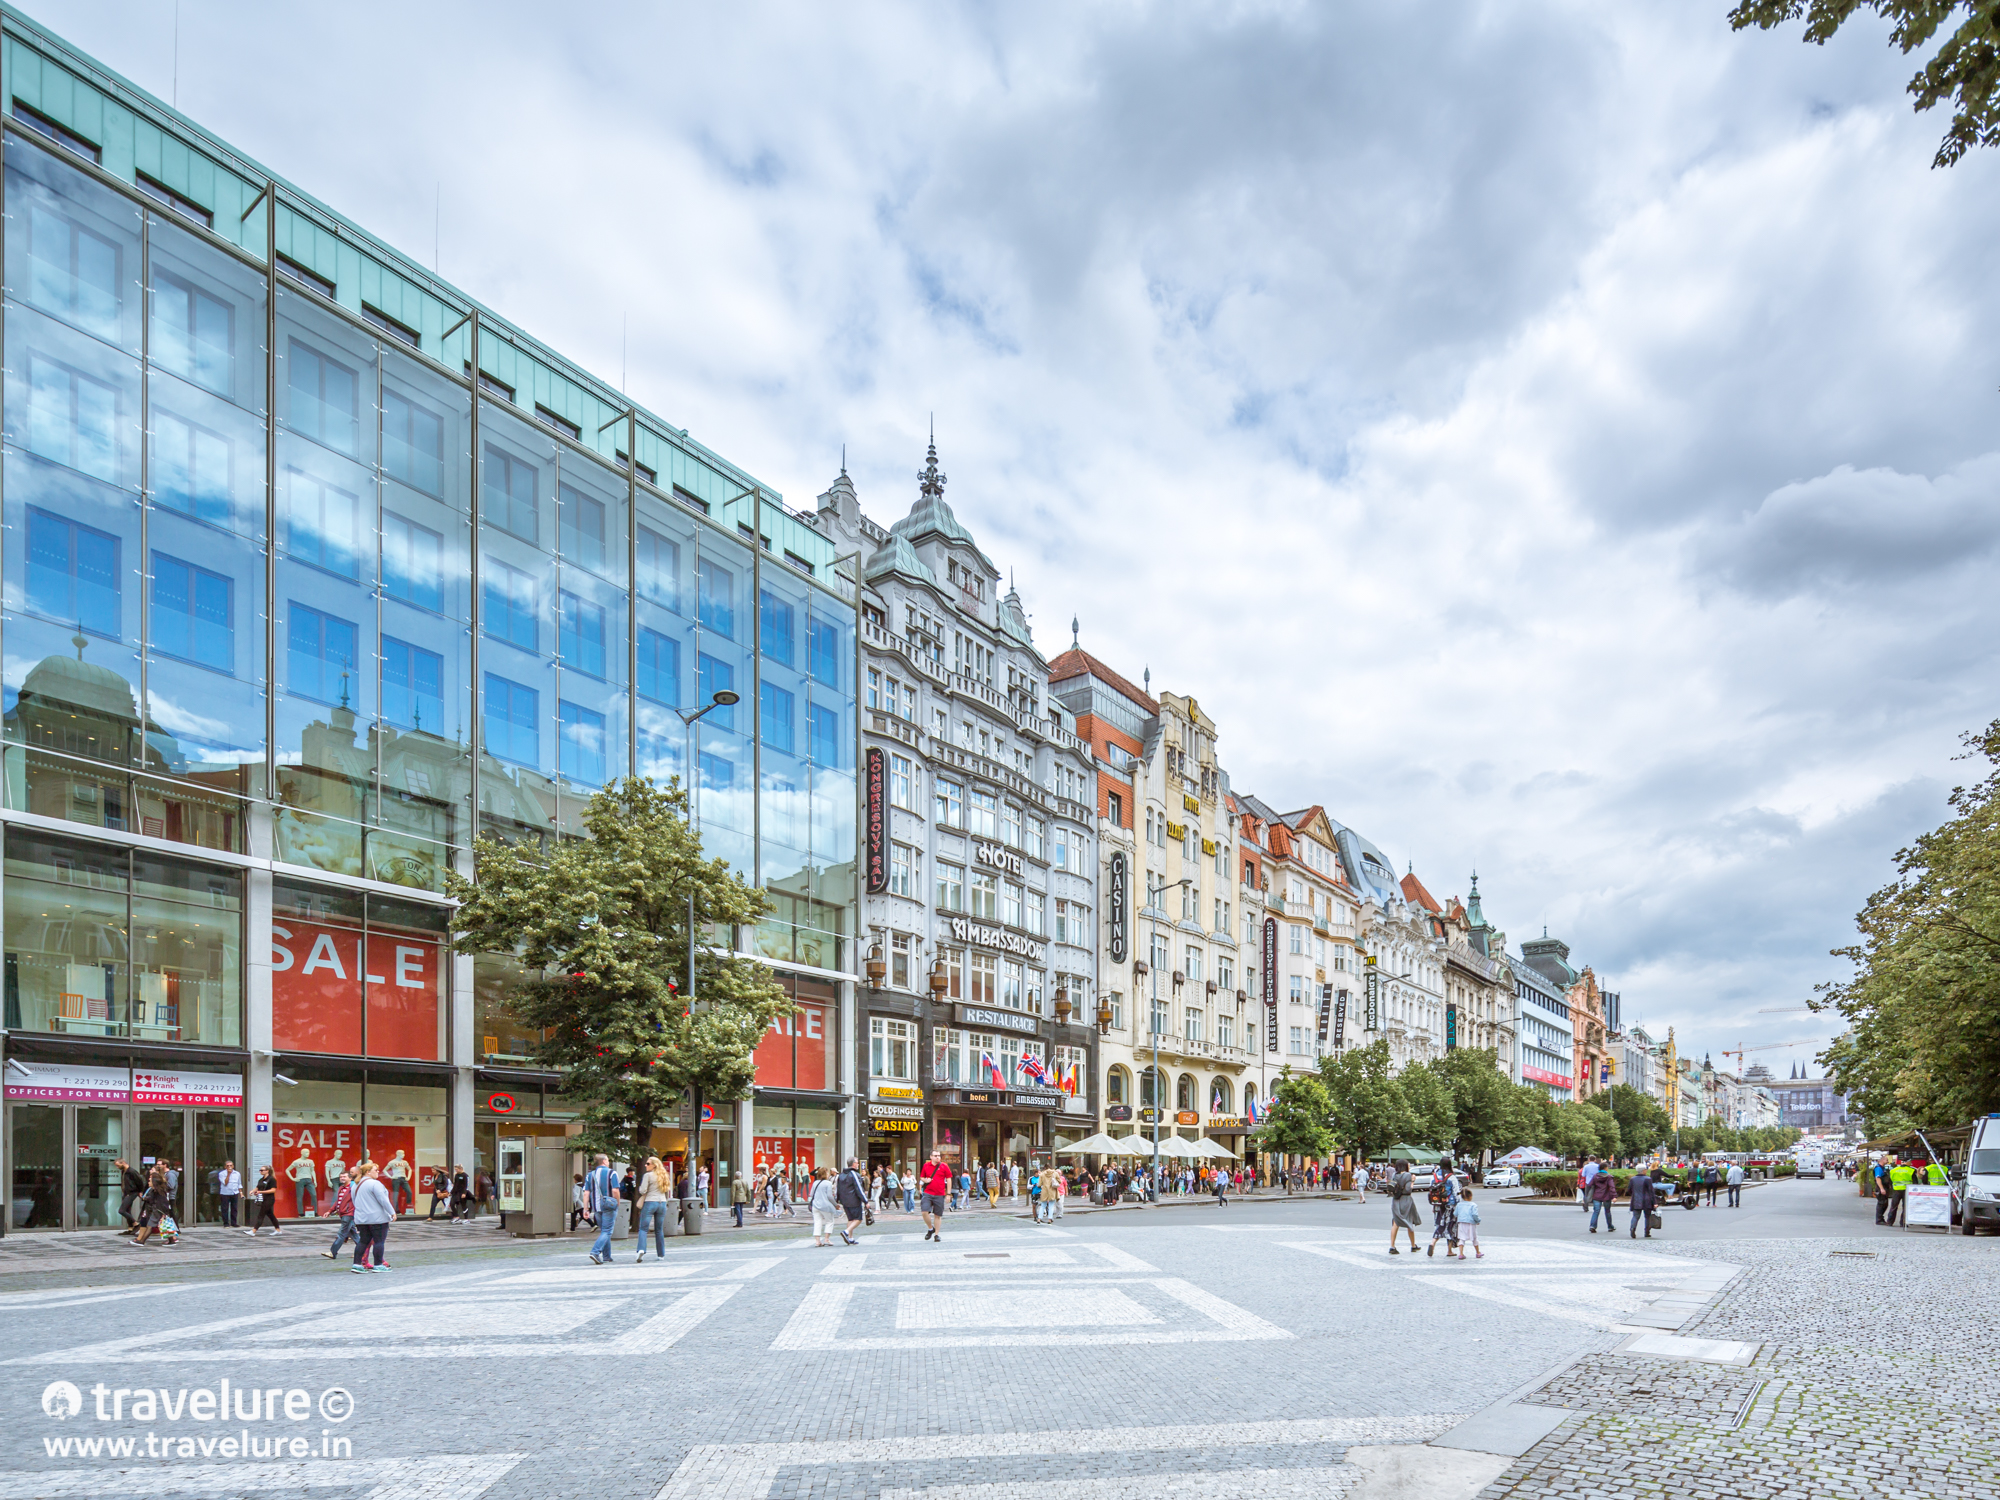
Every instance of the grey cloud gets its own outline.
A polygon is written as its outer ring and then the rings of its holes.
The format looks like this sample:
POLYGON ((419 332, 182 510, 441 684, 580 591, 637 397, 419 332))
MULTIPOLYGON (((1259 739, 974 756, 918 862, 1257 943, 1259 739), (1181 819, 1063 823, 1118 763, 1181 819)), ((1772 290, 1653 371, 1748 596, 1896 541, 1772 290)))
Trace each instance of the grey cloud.
POLYGON ((1899 584, 1949 569, 1982 566, 2000 541, 2000 454, 1985 454, 1935 478, 1882 468, 1862 470, 1844 464, 1817 478, 1780 487, 1735 525, 1707 531, 1696 544, 1697 565, 1748 591, 1776 599, 1809 590, 1899 584))

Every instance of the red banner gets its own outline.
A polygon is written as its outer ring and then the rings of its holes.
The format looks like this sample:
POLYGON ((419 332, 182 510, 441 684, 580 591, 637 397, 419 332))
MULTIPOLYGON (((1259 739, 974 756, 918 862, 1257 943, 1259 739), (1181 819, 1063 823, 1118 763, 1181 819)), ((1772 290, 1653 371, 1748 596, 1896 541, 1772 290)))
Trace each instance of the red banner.
MULTIPOLYGON (((753 1169, 760 1174, 774 1167, 794 1168, 802 1163, 809 1172, 816 1167, 814 1138, 809 1137, 761 1136, 753 1138, 753 1169)), ((796 1179, 796 1173, 791 1171, 788 1175, 796 1179)))
POLYGON ((756 1085, 762 1088, 790 1088, 821 1091, 831 1088, 830 1049, 834 1026, 832 1003, 800 999, 793 1014, 775 1019, 755 1050, 756 1085))
POLYGON ((443 945, 402 934, 371 934, 288 918, 272 926, 273 1040, 279 1050, 361 1055, 363 1051, 363 1012, 366 1008, 366 1055, 434 1060, 440 1057, 439 1023, 443 945))

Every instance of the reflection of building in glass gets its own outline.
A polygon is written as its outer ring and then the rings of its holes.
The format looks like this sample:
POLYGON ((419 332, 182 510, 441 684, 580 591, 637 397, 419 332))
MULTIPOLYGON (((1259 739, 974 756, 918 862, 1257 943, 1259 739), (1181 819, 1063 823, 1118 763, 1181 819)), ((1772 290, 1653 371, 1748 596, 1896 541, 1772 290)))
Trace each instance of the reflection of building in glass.
MULTIPOLYGON (((737 939, 816 1001, 814 1027, 849 1025, 855 826, 855 590, 827 539, 745 472, 247 158, 11 12, 4 18, 8 63, 0 558, 4 581, 0 819, 6 821, 6 1008, 10 1062, 224 1070, 233 1112, 176 1119, 182 1138, 268 1152, 244 1112, 386 1136, 422 1174, 448 1154, 486 1171, 497 1121, 548 1132, 572 1117, 505 1005, 520 976, 503 959, 451 963, 444 954, 444 872, 469 869, 477 835, 532 843, 578 833, 590 795, 627 774, 687 777, 706 848, 772 894, 777 911, 737 939), (300 1088, 352 1090, 339 1107, 286 1106, 274 1070, 300 1088), (738 700, 689 729, 683 718, 725 689, 738 700), (245 1046, 269 1034, 280 1065, 245 1046)), ((106 1122, 38 1093, 19 1141, 118 1140, 139 1130, 133 1087, 103 1087, 106 1122)), ((748 1103, 724 1110, 699 1144, 722 1178, 752 1130, 748 1103)), ((839 1117, 840 1070, 823 1068, 770 1085, 839 1117)), ((57 1219, 84 1223, 75 1170, 58 1162, 57 1219)), ((14 1164, 12 1113, 0 1110, 0 1144, 14 1164)))

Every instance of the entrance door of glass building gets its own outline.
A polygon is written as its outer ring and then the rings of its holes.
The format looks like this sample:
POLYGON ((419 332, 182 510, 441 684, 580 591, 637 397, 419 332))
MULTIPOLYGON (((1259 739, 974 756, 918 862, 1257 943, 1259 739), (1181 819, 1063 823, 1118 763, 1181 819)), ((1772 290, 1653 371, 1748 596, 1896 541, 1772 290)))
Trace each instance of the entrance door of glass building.
POLYGON ((226 1160, 238 1162, 238 1112, 177 1107, 137 1108, 127 1105, 40 1104, 15 1102, 10 1107, 7 1229, 122 1229, 122 1158, 144 1178, 158 1164, 173 1172, 177 1190, 172 1213, 182 1225, 222 1222, 217 1176, 226 1160))

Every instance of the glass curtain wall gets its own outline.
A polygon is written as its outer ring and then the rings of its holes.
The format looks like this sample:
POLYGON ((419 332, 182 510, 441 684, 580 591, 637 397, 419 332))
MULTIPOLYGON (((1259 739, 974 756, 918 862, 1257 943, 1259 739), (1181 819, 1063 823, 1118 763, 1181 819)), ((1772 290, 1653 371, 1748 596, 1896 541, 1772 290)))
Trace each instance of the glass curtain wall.
POLYGON ((8 617, 5 725, 8 805, 99 826, 225 848, 241 848, 241 795, 261 792, 264 754, 264 307, 261 275, 33 146, 14 138, 7 141, 5 508, 8 617))
POLYGON ((274 850, 286 862, 433 891, 441 890, 450 847, 462 841, 470 790, 469 730, 470 604, 468 398, 463 389, 341 318, 310 296, 281 289, 278 302, 275 618, 277 802, 274 850))

